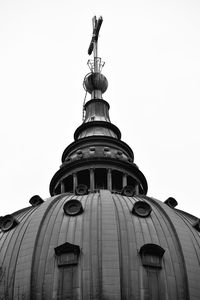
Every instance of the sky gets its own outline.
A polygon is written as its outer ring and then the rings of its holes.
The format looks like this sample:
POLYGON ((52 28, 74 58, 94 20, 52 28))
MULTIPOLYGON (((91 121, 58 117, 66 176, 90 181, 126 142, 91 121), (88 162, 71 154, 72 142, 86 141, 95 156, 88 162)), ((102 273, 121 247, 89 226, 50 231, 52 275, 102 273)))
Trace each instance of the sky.
POLYGON ((174 197, 178 203, 178 208, 200 217, 199 183, 200 157, 200 138, 199 134, 200 122, 200 83, 200 4, 199 0, 137 1, 95 0, 89 1, 65 0, 0 0, 0 7, 0 138, 1 142, 0 153, 0 166, 1 204, 0 215, 6 215, 29 205, 29 199, 38 193, 43 199, 49 198, 49 182, 60 166, 62 152, 73 140, 74 131, 82 122, 82 109, 85 93, 82 84, 84 77, 89 71, 87 64, 89 58, 87 52, 92 33, 92 17, 102 15, 104 19, 99 38, 99 56, 106 62, 103 71, 110 85, 103 98, 110 103, 110 119, 122 131, 122 139, 133 149, 136 163, 148 181, 148 196, 164 201, 169 197, 174 197))

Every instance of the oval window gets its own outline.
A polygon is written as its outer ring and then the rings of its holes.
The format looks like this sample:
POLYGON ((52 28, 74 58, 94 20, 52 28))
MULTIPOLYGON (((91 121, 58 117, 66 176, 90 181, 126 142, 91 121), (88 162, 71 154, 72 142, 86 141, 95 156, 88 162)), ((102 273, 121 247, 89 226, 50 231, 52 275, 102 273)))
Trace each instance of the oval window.
POLYGON ((151 211, 152 210, 150 205, 148 203, 141 201, 139 201, 135 203, 132 210, 132 213, 138 216, 142 217, 146 217, 150 215, 151 211))
POLYGON ((81 202, 79 200, 73 199, 68 201, 64 204, 63 209, 66 215, 75 216, 82 213, 83 212, 83 208, 81 202))
POLYGON ((75 191, 76 195, 86 195, 88 192, 88 187, 84 184, 80 184, 76 187, 75 191))
POLYGON ((2 231, 7 231, 11 229, 16 226, 19 222, 18 220, 14 218, 15 217, 11 215, 7 215, 3 217, 2 216, 1 223, 1 227, 2 231))

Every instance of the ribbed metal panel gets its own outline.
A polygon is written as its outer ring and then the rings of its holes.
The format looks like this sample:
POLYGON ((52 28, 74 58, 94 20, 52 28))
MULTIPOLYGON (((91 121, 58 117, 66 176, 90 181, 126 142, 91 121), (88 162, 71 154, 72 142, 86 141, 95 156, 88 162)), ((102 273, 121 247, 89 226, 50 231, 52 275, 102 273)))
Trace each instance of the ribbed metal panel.
POLYGON ((15 278, 19 276, 16 273, 16 269, 19 259, 19 253, 21 248, 24 241, 24 235, 27 229, 31 215, 33 214, 36 209, 30 208, 26 209, 28 210, 22 212, 18 214, 17 219, 19 220, 20 224, 13 229, 5 233, 1 232, 0 237, 0 265, 1 269, 0 280, 0 294, 2 298, 2 296, 9 297, 7 299, 14 299, 13 291, 15 278))
POLYGON ((109 105, 106 101, 99 99, 93 99, 86 103, 85 107, 86 109, 86 115, 84 121, 84 122, 99 121, 103 121, 110 122, 109 111, 109 105))
POLYGON ((83 131, 82 131, 78 137, 79 139, 91 136, 106 136, 114 138, 117 138, 117 135, 111 130, 107 128, 102 127, 98 126, 100 127, 95 126, 97 127, 90 127, 83 131))
POLYGON ((200 298, 200 288, 197 282, 200 277, 200 247, 199 234, 192 226, 191 217, 189 221, 187 214, 171 208, 159 201, 145 196, 127 197, 112 193, 106 190, 102 190, 98 193, 92 193, 82 196, 76 196, 72 194, 65 194, 50 198, 38 207, 30 208, 16 215, 20 223, 14 228, 7 232, 0 234, 0 257, 1 275, 0 294, 1 298, 6 295, 10 299, 111 299, 122 300, 137 299, 189 299, 196 300, 200 298), (165 251, 162 261, 162 269, 154 269, 143 266, 139 252, 140 248, 147 243, 151 243, 161 246, 165 251), (81 250, 77 265, 63 266, 59 267, 54 248, 66 242, 77 245, 81 250), (64 214, 63 205, 72 198, 81 201, 84 210, 82 214, 72 217, 64 214), (152 210, 150 216, 143 218, 131 213, 133 206, 137 201, 145 201, 151 205, 152 210))

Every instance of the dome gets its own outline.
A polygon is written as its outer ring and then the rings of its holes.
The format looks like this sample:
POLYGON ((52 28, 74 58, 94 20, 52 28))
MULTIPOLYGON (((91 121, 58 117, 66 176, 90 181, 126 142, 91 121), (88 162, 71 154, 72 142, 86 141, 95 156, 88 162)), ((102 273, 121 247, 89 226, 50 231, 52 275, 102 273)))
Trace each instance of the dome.
POLYGON ((49 188, 50 197, 45 200, 38 195, 34 195, 29 201, 31 206, 5 216, 0 217, 0 299, 50 300, 48 299, 104 300, 200 300, 200 220, 193 216, 176 208, 178 202, 171 196, 163 202, 148 196, 148 186, 146 178, 135 162, 135 156, 130 146, 121 140, 121 133, 117 126, 111 123, 108 102, 102 99, 102 94, 105 89, 105 77, 101 74, 98 66, 99 58, 95 56, 97 45, 98 35, 103 19, 93 17, 93 35, 89 50, 90 55, 94 50, 94 60, 91 64, 97 81, 88 82, 88 86, 92 82, 91 93, 91 99, 84 104, 84 111, 83 122, 75 131, 74 140, 63 152, 59 169, 52 177, 49 188))
POLYGON ((46 199, 43 203, 26 208, 13 214, 13 217, 19 222, 16 226, 8 231, 0 233, 1 281, 2 281, 0 295, 8 297, 4 299, 125 299, 199 299, 200 291, 198 281, 200 277, 199 258, 200 249, 199 232, 193 226, 198 219, 186 213, 171 207, 167 204, 155 199, 144 196, 135 196, 129 197, 111 192, 107 190, 101 190, 97 192, 78 196, 74 194, 64 194, 46 199), (72 200, 76 200, 72 212, 76 210, 76 202, 80 203, 82 210, 77 210, 78 214, 67 214, 63 207, 72 200), (139 203, 144 211, 141 215, 141 209, 133 211, 134 206, 139 203), (145 206, 150 206, 150 214, 144 215, 145 206))

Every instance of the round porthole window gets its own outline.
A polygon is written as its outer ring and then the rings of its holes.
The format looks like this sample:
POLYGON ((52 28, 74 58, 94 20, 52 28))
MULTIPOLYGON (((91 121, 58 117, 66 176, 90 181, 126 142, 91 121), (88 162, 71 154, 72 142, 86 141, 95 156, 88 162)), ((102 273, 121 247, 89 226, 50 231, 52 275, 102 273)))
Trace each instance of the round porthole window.
POLYGON ((130 197, 134 196, 135 192, 135 188, 131 185, 128 185, 124 187, 122 191, 122 195, 129 197, 130 197))
POLYGON ((63 209, 66 215, 75 216, 82 213, 83 212, 83 208, 81 202, 79 200, 73 199, 68 201, 64 204, 63 209))
POLYGON ((135 203, 132 210, 132 213, 138 216, 142 217, 146 217, 150 215, 151 211, 152 210, 150 205, 148 203, 141 201, 139 201, 135 203))
POLYGON ((7 231, 11 229, 16 226, 19 222, 11 215, 8 215, 4 216, 1 220, 1 227, 2 231, 7 231))
POLYGON ((35 207, 43 203, 45 201, 38 195, 34 195, 29 201, 30 204, 34 207, 35 207))
POLYGON ((88 192, 88 187, 87 186, 83 184, 79 184, 76 188, 75 191, 76 195, 86 195, 88 192))
POLYGON ((164 201, 165 204, 172 208, 175 208, 178 204, 178 203, 175 198, 171 197, 168 198, 168 199, 164 201))

